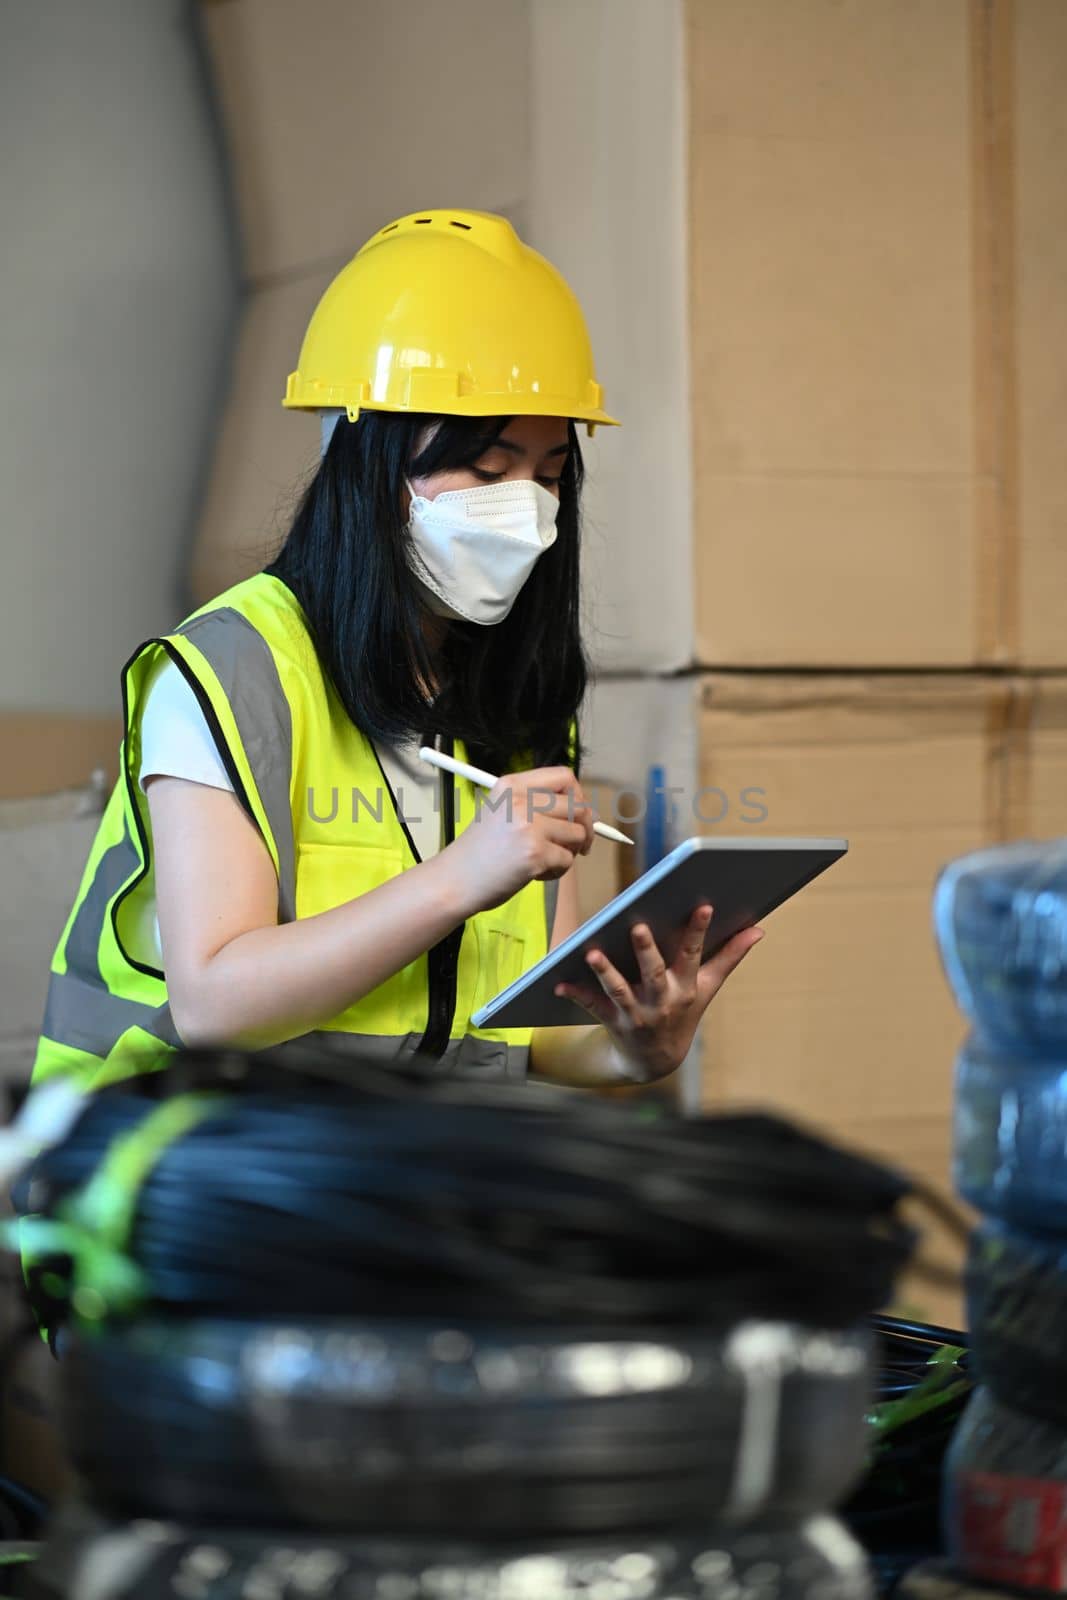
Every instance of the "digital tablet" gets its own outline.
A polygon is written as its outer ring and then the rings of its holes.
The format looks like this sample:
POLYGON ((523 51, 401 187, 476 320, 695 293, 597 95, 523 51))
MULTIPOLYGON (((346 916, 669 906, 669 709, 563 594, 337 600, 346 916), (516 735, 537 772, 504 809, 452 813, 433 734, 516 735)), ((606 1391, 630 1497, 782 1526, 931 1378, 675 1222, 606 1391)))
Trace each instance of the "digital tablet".
POLYGON ((475 1026, 492 1028, 589 1024, 591 1015, 572 1000, 553 994, 556 983, 597 984, 583 957, 592 948, 600 949, 630 983, 640 977, 630 931, 638 923, 647 924, 668 966, 674 960, 686 922, 699 904, 711 903, 714 913, 705 934, 703 960, 711 956, 736 933, 759 922, 848 851, 847 840, 826 838, 693 837, 683 842, 583 924, 572 935, 471 1017, 475 1026))

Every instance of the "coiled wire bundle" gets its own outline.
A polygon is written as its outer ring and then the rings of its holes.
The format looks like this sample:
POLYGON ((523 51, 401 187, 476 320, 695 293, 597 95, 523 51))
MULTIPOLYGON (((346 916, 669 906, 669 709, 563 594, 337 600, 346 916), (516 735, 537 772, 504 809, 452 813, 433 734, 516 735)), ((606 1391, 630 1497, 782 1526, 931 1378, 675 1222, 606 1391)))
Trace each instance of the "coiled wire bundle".
POLYGON ((304 1323, 142 1320, 124 1329, 75 1341, 63 1361, 64 1431, 75 1467, 93 1487, 94 1502, 117 1515, 166 1515, 182 1520, 369 1533, 384 1528, 445 1536, 475 1516, 481 1536, 573 1535, 800 1520, 838 1502, 860 1475, 867 1442, 864 1414, 870 1395, 870 1339, 865 1332, 817 1333, 784 1323, 743 1323, 725 1337, 678 1328, 625 1335, 574 1327, 338 1319, 304 1323))
POLYGON ((206 1052, 171 1071, 98 1092, 65 1142, 39 1157, 18 1196, 35 1310, 52 1331, 73 1311, 85 1321, 151 1308, 185 1316, 423 1316, 729 1327, 746 1317, 843 1330, 889 1298, 895 1276, 912 1254, 917 1236, 899 1210, 911 1187, 908 1178, 766 1115, 681 1118, 664 1108, 581 1102, 530 1086, 481 1086, 361 1066, 356 1086, 330 1083, 303 1065, 298 1086, 290 1068, 206 1052))

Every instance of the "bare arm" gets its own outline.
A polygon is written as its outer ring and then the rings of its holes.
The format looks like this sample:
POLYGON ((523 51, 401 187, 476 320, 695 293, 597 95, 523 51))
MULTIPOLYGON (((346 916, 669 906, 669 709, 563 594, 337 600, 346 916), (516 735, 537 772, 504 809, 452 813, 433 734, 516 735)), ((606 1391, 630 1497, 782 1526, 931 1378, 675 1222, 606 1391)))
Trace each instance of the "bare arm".
POLYGON ((224 1042, 255 1048, 284 1042, 321 1026, 421 955, 475 912, 502 904, 532 879, 559 878, 594 839, 588 807, 575 817, 574 800, 585 803, 572 771, 556 766, 502 778, 488 797, 498 806, 477 817, 438 855, 327 911, 278 925, 277 879, 267 846, 232 792, 161 774, 144 780, 153 831, 156 900, 167 985, 175 1027, 186 1044, 224 1042))
POLYGON ((464 920, 469 911, 447 851, 409 869, 387 883, 329 911, 282 925, 277 924, 277 880, 271 857, 257 829, 231 792, 159 775, 145 781, 155 845, 156 898, 169 998, 176 1029, 187 1045, 220 1040, 259 1049, 301 1035, 333 1017, 423 953, 464 920))

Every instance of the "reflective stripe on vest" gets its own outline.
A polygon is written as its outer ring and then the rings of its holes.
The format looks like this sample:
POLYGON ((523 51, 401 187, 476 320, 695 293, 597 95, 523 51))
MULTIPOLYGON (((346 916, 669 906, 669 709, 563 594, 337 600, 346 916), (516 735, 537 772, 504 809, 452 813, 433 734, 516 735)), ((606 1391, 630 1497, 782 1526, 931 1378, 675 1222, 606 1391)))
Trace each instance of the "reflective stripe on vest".
MULTIPOLYGON (((528 1065, 529 1048, 468 1034, 462 1037, 452 1038, 439 1060, 441 1069, 458 1076, 501 1077, 525 1077, 528 1065)), ((302 1037, 300 1042, 314 1045, 327 1053, 343 1057, 353 1056, 379 1063, 388 1063, 410 1060, 418 1052, 421 1034, 413 1033, 402 1037, 315 1031, 302 1037)))
MULTIPOLYGON (((131 950, 131 921, 152 869, 150 814, 136 778, 140 757, 140 713, 144 684, 163 649, 195 692, 239 800, 263 836, 278 875, 278 921, 315 914, 352 899, 416 864, 414 848, 370 744, 348 719, 321 667, 299 604, 281 581, 262 573, 235 586, 188 618, 170 635, 140 645, 123 670, 124 732, 121 776, 109 801, 68 923, 57 948, 33 1079, 74 1068, 95 1084, 164 1064, 180 1041, 171 1019, 163 973, 131 950), (337 795, 352 789, 352 816, 344 816, 337 795)), ((550 939, 559 885, 530 883, 502 906, 474 915, 451 942, 452 962, 423 955, 308 1036, 325 1048, 397 1061, 415 1052, 431 1024, 430 983, 455 987, 455 1009, 437 1017, 437 1056, 452 1070, 520 1076, 526 1071, 532 1029, 479 1030, 470 1023, 471 1013, 545 954, 550 939)), ((455 780, 459 832, 473 817, 475 792, 466 780, 455 780)))
MULTIPOLYGON (((295 867, 290 798, 292 763, 292 712, 280 680, 277 664, 268 644, 240 612, 228 607, 199 616, 181 625, 176 632, 192 640, 210 661, 232 712, 244 750, 256 750, 254 768, 259 795, 270 824, 275 849, 279 886, 279 922, 295 920, 295 867), (264 729, 271 729, 274 738, 264 739, 264 729), (255 671, 248 671, 251 656, 255 671)), ((210 700, 182 656, 172 654, 201 705, 225 761, 227 753, 210 700)))

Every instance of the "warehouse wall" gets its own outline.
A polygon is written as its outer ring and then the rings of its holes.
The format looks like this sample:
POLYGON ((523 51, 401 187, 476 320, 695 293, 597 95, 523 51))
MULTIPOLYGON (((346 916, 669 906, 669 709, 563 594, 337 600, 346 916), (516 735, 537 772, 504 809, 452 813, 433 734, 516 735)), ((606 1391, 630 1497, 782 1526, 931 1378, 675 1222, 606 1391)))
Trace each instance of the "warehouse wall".
MULTIPOLYGON (((133 645, 172 618, 202 487, 213 418, 228 364, 230 327, 238 303, 236 254, 211 96, 189 5, 179 0, 51 0, 48 4, 5 8, 0 66, 0 139, 4 152, 0 212, 4 242, 0 287, 4 307, 0 377, 0 481, 4 526, 4 581, 0 589, 0 712, 62 712, 60 733, 99 716, 110 732, 117 709, 119 667, 133 645)), ((33 727, 25 716, 2 727, 5 767, 37 756, 23 746, 33 727)))

